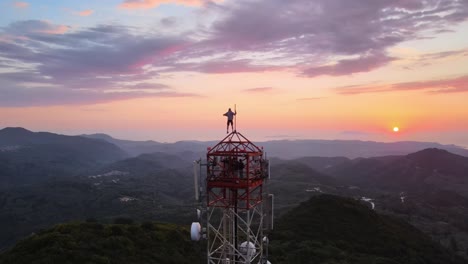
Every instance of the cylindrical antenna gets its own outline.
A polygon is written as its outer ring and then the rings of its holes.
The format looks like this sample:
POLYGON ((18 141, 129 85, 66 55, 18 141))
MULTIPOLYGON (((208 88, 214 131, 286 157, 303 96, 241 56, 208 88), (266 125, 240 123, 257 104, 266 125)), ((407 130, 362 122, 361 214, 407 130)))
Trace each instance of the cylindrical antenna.
POLYGON ((236 107, 236 103, 235 105, 234 109, 235 108, 234 123, 234 131, 238 130, 236 128, 236 118, 237 114, 236 107))
POLYGON ((199 201, 200 192, 199 183, 199 177, 198 172, 200 161, 194 161, 193 168, 194 181, 195 191, 195 198, 198 203, 199 201))

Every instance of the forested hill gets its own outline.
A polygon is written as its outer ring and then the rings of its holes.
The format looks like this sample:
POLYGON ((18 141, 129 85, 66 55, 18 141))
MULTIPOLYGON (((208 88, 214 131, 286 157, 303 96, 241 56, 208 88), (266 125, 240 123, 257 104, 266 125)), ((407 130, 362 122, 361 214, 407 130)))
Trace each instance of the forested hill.
MULTIPOLYGON (((433 242, 425 235, 407 223, 377 213, 359 202, 352 199, 329 195, 322 195, 314 197, 287 213, 277 221, 274 232, 270 237, 270 261, 275 264, 298 263, 320 263, 335 264, 353 263, 395 264, 399 263, 412 264, 461 264, 466 262, 433 242)), ((20 242, 12 249, 0 255, 0 264, 19 263, 67 263, 71 264, 92 263, 136 263, 140 264, 153 263, 204 263, 205 242, 196 243, 189 241, 188 225, 186 229, 175 225, 154 223, 133 224, 122 220, 116 224, 82 223, 60 224, 51 229, 37 233, 20 242)))
POLYGON ((270 261, 275 264, 284 263, 356 263, 395 264, 400 263, 411 264, 415 263, 434 264, 467 263, 435 243, 427 236, 409 224, 393 218, 379 214, 359 202, 352 199, 329 195, 321 195, 312 198, 306 202, 302 203, 278 220, 271 240, 270 261))
POLYGON ((37 233, 20 242, 11 250, 0 255, 0 264, 50 264, 54 263, 67 264, 82 264, 86 263, 101 264, 151 264, 156 263, 161 264, 172 263, 183 264, 202 263, 204 251, 200 243, 191 242, 189 229, 170 224, 163 224, 147 222, 142 224, 113 224, 107 225, 96 223, 82 223, 60 224, 51 229, 37 233))

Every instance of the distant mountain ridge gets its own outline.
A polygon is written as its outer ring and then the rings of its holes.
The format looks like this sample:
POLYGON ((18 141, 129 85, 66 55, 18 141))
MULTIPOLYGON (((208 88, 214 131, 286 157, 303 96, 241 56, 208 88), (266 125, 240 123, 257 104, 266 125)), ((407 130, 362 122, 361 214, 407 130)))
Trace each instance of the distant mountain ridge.
POLYGON ((86 171, 96 166, 117 161, 128 156, 123 150, 113 144, 105 141, 76 136, 69 136, 61 135, 45 132, 32 132, 23 128, 5 128, 0 131, 0 186, 3 188, 18 184, 29 184, 35 182, 39 182, 52 177, 64 177, 77 175, 81 172, 86 171))
POLYGON ((213 145, 217 143, 214 141, 209 141, 205 142, 199 141, 181 141, 173 143, 163 143, 150 140, 144 141, 137 141, 117 139, 110 136, 106 134, 98 133, 99 134, 79 135, 83 137, 102 140, 114 144, 124 150, 132 156, 136 156, 147 153, 162 152, 174 154, 176 153, 187 152, 187 151, 200 153, 198 157, 204 153, 208 147, 213 145))
MULTIPOLYGON (((468 157, 468 149, 463 148, 455 145, 446 145, 430 142, 423 142, 407 141, 387 143, 369 141, 347 140, 274 140, 276 141, 255 142, 256 145, 264 147, 267 153, 271 157, 277 157, 283 159, 294 159, 313 156, 322 157, 345 157, 349 158, 386 156, 393 155, 405 155, 425 149, 430 148, 434 148, 443 149, 456 154, 468 157)), ((190 151, 204 155, 207 147, 215 145, 218 141, 181 141, 173 143, 162 143, 154 141, 137 141, 116 139, 106 134, 93 134, 91 135, 81 135, 85 137, 98 139, 107 141, 116 145, 123 149, 128 153, 135 156, 145 153, 159 152, 176 153, 184 151, 190 151)))
POLYGON ((56 134, 48 132, 33 132, 23 128, 17 127, 18 128, 8 127, 0 130, 0 147, 15 146, 47 145, 45 144, 63 145, 75 149, 73 150, 83 149, 87 151, 89 147, 93 147, 97 150, 106 151, 106 153, 100 153, 100 155, 95 155, 94 158, 105 161, 109 160, 114 161, 124 158, 128 155, 123 150, 108 142, 103 142, 99 140, 77 136, 72 136, 56 134))
POLYGON ((468 157, 457 155, 449 152, 445 150, 430 148, 406 155, 368 158, 360 158, 352 160, 347 160, 321 171, 329 175, 332 175, 348 184, 371 188, 376 188, 406 191, 425 191, 433 189, 444 190, 449 190, 457 192, 468 197, 468 157))

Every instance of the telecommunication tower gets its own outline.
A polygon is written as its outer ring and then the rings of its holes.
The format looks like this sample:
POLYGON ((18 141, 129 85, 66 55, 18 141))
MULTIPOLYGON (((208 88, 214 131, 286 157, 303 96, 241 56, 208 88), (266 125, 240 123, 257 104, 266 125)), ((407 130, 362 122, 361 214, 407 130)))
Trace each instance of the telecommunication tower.
POLYGON ((269 163, 263 150, 255 145, 240 133, 235 130, 213 147, 208 148, 205 162, 201 160, 196 161, 194 167, 195 197, 201 207, 197 211, 200 222, 192 222, 191 233, 192 240, 207 239, 207 264, 268 263, 268 232, 273 229, 273 195, 268 193, 267 184, 269 177, 269 163))

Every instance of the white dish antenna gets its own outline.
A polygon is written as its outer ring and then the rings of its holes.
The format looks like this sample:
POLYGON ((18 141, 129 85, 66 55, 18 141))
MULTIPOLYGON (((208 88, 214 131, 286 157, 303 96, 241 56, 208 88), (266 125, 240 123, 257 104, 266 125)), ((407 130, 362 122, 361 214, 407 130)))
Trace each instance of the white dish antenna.
POLYGON ((241 243, 239 250, 243 257, 248 261, 255 255, 256 251, 255 244, 249 241, 244 241, 246 242, 241 243))
POLYGON ((194 241, 198 241, 200 240, 202 236, 201 231, 202 231, 201 226, 199 222, 193 222, 191 226, 191 240, 194 241))

